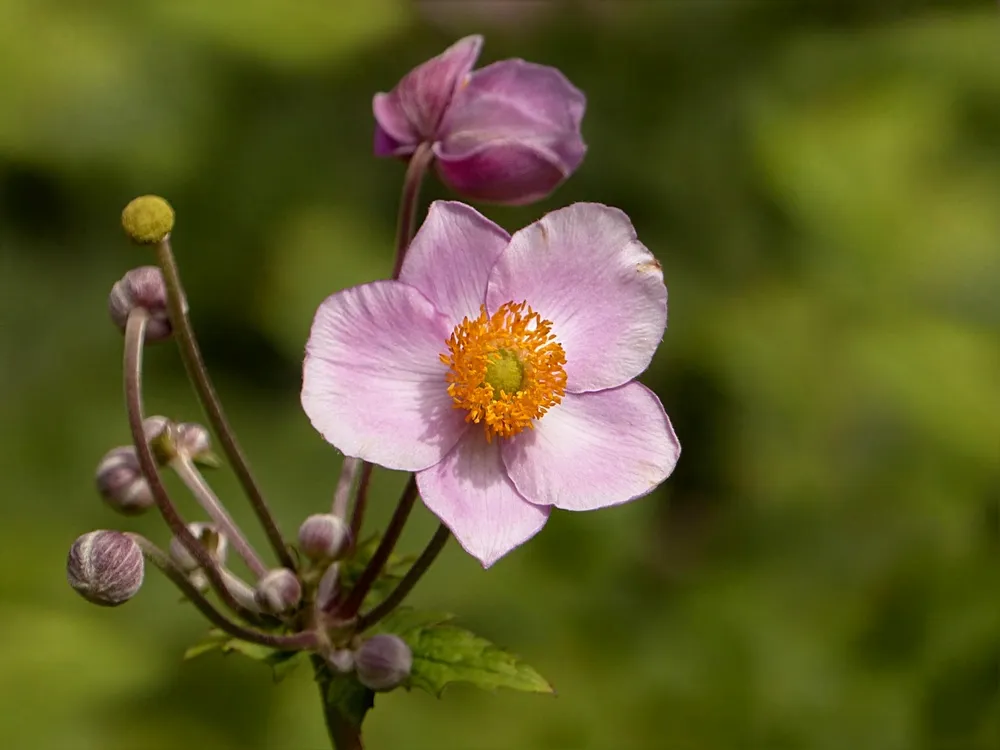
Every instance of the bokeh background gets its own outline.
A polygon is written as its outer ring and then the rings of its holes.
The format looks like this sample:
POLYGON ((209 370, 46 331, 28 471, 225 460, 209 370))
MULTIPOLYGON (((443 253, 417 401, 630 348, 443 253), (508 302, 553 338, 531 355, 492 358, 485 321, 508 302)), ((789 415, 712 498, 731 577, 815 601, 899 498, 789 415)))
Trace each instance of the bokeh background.
MULTIPOLYGON (((307 669, 276 686, 266 668, 238 657, 179 658, 207 627, 155 572, 134 602, 114 611, 88 606, 65 585, 64 559, 74 537, 93 528, 132 528, 167 542, 157 517, 121 521, 102 505, 92 486, 92 470, 106 449, 128 441, 120 385, 121 337, 106 319, 106 293, 124 270, 149 260, 120 236, 119 210, 138 193, 163 193, 178 209, 175 242, 206 356, 254 466, 287 532, 329 502, 341 459, 312 430, 297 404, 301 355, 314 307, 330 292, 388 274, 401 164, 372 158, 370 97, 466 32, 487 34, 483 62, 515 56, 558 66, 590 97, 584 132, 591 149, 580 171, 547 202, 522 209, 483 209, 510 230, 572 200, 597 200, 624 208, 664 267, 670 293, 670 328, 646 380, 664 400, 685 449, 674 476, 650 498, 597 514, 558 513, 538 538, 485 573, 453 543, 414 595, 414 602, 459 613, 461 622, 524 656, 557 686, 556 698, 454 688, 440 701, 420 693, 382 696, 366 727, 372 750, 632 749, 993 750, 1000 746, 1000 302, 1000 21, 995 3, 846 0, 461 1, 351 0, 0 0, 0 706, 0 739, 12 750, 309 750, 326 747, 317 697, 307 669)), ((199 418, 173 347, 160 346, 148 354, 148 407, 180 419, 199 418)), ((372 521, 384 521, 404 479, 388 472, 376 474, 372 521)), ((214 480, 238 518, 253 526, 234 481, 224 470, 214 480)), ((420 508, 403 545, 417 551, 435 524, 420 508)), ((424 198, 449 197, 432 181, 424 198)))

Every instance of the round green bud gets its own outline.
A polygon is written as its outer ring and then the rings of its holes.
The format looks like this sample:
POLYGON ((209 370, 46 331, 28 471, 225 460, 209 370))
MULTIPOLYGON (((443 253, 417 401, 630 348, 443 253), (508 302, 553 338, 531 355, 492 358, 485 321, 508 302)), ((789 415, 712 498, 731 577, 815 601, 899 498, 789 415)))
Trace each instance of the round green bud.
POLYGON ((146 245, 159 243, 170 234, 174 224, 175 215, 173 209, 167 201, 161 197, 153 195, 148 195, 135 198, 125 207, 122 213, 122 224, 125 231, 132 241, 138 244, 146 245))

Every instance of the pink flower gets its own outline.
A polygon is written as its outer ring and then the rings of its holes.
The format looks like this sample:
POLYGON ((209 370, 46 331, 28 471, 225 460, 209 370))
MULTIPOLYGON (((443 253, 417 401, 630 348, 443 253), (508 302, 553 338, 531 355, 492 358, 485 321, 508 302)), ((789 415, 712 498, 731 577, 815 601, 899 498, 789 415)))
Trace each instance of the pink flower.
POLYGON ((461 202, 435 202, 410 247, 398 281, 378 281, 338 292, 321 303, 311 330, 304 367, 302 405, 316 429, 341 452, 393 469, 415 472, 423 503, 450 528, 463 547, 486 567, 539 532, 553 507, 583 511, 619 504, 647 494, 671 474, 681 449, 657 395, 633 379, 647 368, 666 328, 667 296, 660 265, 638 239, 626 214, 599 204, 576 204, 549 214, 512 236, 461 202))
POLYGON ((378 156, 409 156, 421 142, 431 143, 440 178, 457 192, 472 199, 511 204, 529 203, 547 196, 581 164, 586 148, 579 131, 586 99, 557 69, 514 59, 501 61, 472 72, 484 39, 470 35, 408 73, 391 92, 375 94, 372 106, 376 120, 375 151, 378 156))

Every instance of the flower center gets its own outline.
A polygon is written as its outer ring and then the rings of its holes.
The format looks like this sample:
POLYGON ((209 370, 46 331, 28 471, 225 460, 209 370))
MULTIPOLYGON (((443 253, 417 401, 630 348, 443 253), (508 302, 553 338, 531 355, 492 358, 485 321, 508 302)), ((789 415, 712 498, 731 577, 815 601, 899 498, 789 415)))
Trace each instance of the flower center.
POLYGON ((545 414, 548 409, 561 401, 566 382, 564 350, 551 333, 551 322, 543 319, 523 302, 507 302, 490 317, 483 306, 477 319, 465 318, 455 329, 447 342, 448 352, 441 355, 441 360, 450 367, 446 379, 455 407, 467 409, 466 421, 484 425, 487 441, 495 434, 505 438, 515 435, 545 414))

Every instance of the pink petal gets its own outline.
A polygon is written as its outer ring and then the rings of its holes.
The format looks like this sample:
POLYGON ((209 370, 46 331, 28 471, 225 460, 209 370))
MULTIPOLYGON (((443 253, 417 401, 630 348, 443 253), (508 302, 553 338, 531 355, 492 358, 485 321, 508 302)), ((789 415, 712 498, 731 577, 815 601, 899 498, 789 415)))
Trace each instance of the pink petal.
POLYGON ((534 424, 534 430, 526 430, 504 442, 502 447, 504 463, 518 491, 532 502, 568 510, 590 510, 622 503, 649 493, 671 474, 680 454, 680 446, 658 397, 643 385, 633 382, 613 389, 586 394, 567 394, 561 404, 553 408, 534 424))
POLYGON ((438 358, 453 327, 417 289, 398 282, 380 281, 344 290, 326 299, 317 310, 306 349, 301 400, 307 416, 325 439, 345 454, 393 469, 415 471, 435 464, 446 455, 466 429, 463 411, 454 409, 445 380, 446 367, 438 358))
POLYGON ((374 154, 379 157, 404 156, 413 153, 416 148, 416 141, 415 137, 399 141, 389 134, 380 124, 376 123, 374 138, 374 154))
POLYGON ((440 127, 440 142, 435 147, 439 174, 457 192, 472 198, 510 204, 527 203, 547 195, 579 166, 586 151, 580 130, 586 104, 585 96, 557 69, 514 59, 495 63, 472 73, 467 84, 457 91, 440 127))
POLYGON ((487 289, 487 308, 492 311, 508 301, 525 301, 543 318, 553 322, 553 333, 566 352, 567 391, 579 393, 615 387, 631 380, 646 369, 665 331, 667 311, 667 293, 660 264, 637 238, 631 223, 622 211, 598 204, 578 203, 553 212, 513 235, 511 242, 494 267, 487 289))
POLYGON ((488 568, 500 558, 538 533, 548 519, 549 509, 530 504, 519 494, 508 477, 501 459, 499 440, 488 444, 481 428, 475 425, 440 463, 417 474, 417 485, 424 503, 452 532, 463 548, 488 568))
POLYGON ((437 158, 435 162, 437 171, 442 181, 458 194, 468 199, 508 205, 524 205, 544 198, 566 179, 570 170, 549 150, 524 142, 510 141, 491 143, 464 156, 451 156, 443 154, 437 144, 434 148, 437 158))
POLYGON ((485 302, 487 280, 493 266, 510 239, 506 231, 487 219, 474 209, 462 203, 437 201, 431 204, 427 217, 410 245, 401 270, 400 280, 420 290, 454 326, 466 317, 475 318, 485 302))
POLYGON ((373 101, 373 110, 378 123, 392 139, 402 144, 434 140, 440 123, 458 87, 462 85, 477 59, 484 39, 477 35, 461 39, 439 55, 421 64, 408 73, 389 94, 377 94, 373 101))

